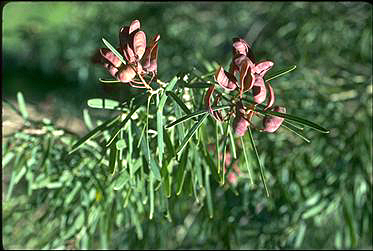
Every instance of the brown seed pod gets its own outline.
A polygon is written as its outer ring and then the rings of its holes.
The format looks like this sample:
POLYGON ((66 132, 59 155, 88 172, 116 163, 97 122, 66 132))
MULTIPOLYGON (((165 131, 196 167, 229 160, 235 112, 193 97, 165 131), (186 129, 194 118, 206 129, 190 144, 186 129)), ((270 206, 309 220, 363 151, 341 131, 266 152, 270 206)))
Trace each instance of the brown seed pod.
MULTIPOLYGON (((276 116, 268 115, 266 115, 263 119, 263 123, 264 129, 262 130, 268 132, 272 133, 276 131, 281 125, 284 120, 284 118, 276 116)), ((286 113, 286 109, 285 107, 275 106, 273 109, 273 111, 277 112, 286 113)))

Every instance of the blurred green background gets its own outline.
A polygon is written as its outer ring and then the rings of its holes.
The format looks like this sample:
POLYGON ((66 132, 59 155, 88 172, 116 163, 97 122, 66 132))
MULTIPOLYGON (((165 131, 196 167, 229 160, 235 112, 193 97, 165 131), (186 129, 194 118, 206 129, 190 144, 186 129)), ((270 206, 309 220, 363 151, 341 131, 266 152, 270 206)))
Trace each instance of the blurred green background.
MULTIPOLYGON (((305 131, 312 144, 308 144, 286 131, 273 134, 255 134, 258 150, 265 167, 272 195, 269 199, 265 198, 261 185, 252 191, 244 181, 237 186, 238 196, 217 186, 213 187, 215 217, 210 220, 204 211, 191 211, 193 200, 185 196, 174 201, 174 222, 170 223, 156 219, 142 221, 144 240, 136 238, 134 227, 116 228, 109 247, 122 249, 143 248, 163 249, 180 248, 201 249, 306 248, 372 248, 372 4, 360 2, 291 2, 207 2, 203 3, 171 2, 55 2, 12 2, 3 7, 3 61, 2 88, 3 98, 14 100, 18 91, 22 92, 26 100, 36 112, 55 120, 65 117, 73 117, 77 123, 65 123, 64 126, 82 135, 87 131, 82 122, 82 109, 87 107, 86 99, 94 97, 117 97, 129 89, 115 86, 103 90, 97 78, 110 78, 103 68, 91 63, 90 59, 96 48, 104 47, 100 38, 104 37, 114 45, 118 44, 118 30, 123 25, 127 25, 134 19, 139 19, 148 39, 157 33, 162 36, 159 44, 158 67, 159 78, 165 81, 182 72, 191 72, 194 67, 203 72, 211 71, 216 63, 226 67, 230 63, 232 38, 240 36, 250 43, 258 60, 269 59, 276 63, 271 73, 296 64, 296 70, 271 82, 276 92, 276 103, 285 105, 289 114, 301 116, 331 130, 327 135, 311 131, 305 131)), ((7 249, 45 247, 46 241, 36 234, 37 208, 22 212, 10 210, 4 197, 8 178, 3 169, 3 246, 7 249), (27 216, 28 223, 18 223, 27 216)), ((3 119, 13 120, 3 108, 3 119)), ((62 247, 57 243, 46 247, 52 248, 62 247)), ((27 197, 21 197, 24 203, 29 203, 27 197)), ((106 114, 95 114, 102 117, 106 114)))

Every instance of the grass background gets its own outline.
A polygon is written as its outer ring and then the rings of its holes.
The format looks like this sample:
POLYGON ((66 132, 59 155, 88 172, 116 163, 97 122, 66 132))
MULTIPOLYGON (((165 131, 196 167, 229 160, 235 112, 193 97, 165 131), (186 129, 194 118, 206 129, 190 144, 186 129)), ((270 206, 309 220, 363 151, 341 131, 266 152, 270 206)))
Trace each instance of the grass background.
MULTIPOLYGON (((134 236, 134 228, 116 229, 110 248, 244 248, 372 248, 372 22, 372 5, 364 2, 204 2, 200 3, 178 2, 114 2, 60 2, 54 3, 12 2, 3 6, 3 61, 2 88, 3 98, 14 99, 17 91, 21 91, 37 113, 44 113, 54 121, 62 117, 73 117, 80 120, 88 98, 97 97, 115 98, 126 92, 126 88, 114 86, 105 90, 98 84, 98 78, 110 77, 101 67, 90 64, 90 58, 95 49, 103 46, 101 38, 105 37, 113 44, 117 43, 119 26, 128 25, 132 19, 139 19, 148 37, 160 33, 158 65, 159 78, 167 81, 180 72, 191 72, 194 67, 202 72, 211 71, 216 64, 228 66, 231 55, 231 38, 240 36, 250 43, 258 60, 269 59, 276 63, 271 73, 295 64, 297 70, 271 82, 277 94, 276 103, 285 105, 289 114, 301 116, 331 130, 325 135, 310 131, 305 131, 312 142, 308 144, 284 130, 272 135, 258 133, 254 135, 273 195, 268 201, 260 188, 253 191, 243 181, 237 188, 240 192, 239 197, 214 186, 214 219, 210 220, 206 214, 191 210, 192 200, 186 196, 174 201, 174 223, 166 223, 160 220, 142 221, 145 239, 139 240, 134 236)), ((46 241, 30 233, 34 232, 39 208, 33 207, 27 212, 11 212, 5 199, 7 176, 3 169, 3 247, 8 248, 41 248, 46 241), (30 215, 28 223, 13 224, 30 215)), ((81 134, 87 131, 79 122, 63 124, 81 134)), ((12 121, 13 117, 3 110, 3 119, 12 121)), ((18 197, 19 203, 28 203, 28 197, 18 197)), ((106 117, 99 112, 96 117, 106 117)))

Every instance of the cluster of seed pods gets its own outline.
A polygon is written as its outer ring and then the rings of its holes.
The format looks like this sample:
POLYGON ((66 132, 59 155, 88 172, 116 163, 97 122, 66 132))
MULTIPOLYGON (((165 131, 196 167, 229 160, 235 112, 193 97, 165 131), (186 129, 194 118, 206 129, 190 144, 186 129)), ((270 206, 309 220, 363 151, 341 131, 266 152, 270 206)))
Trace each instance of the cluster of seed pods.
POLYGON ((146 35, 144 31, 140 30, 140 20, 135 20, 131 22, 130 26, 123 26, 119 32, 119 38, 120 48, 116 48, 124 58, 126 64, 121 63, 123 62, 109 49, 105 48, 100 48, 94 57, 94 63, 102 63, 112 76, 122 83, 127 83, 133 87, 138 88, 146 88, 143 82, 134 80, 137 74, 140 78, 151 73, 152 76, 150 82, 157 76, 158 42, 161 36, 158 34, 153 38, 148 46, 146 46, 146 35))
MULTIPOLYGON (((267 88, 269 92, 269 97, 266 105, 264 111, 271 109, 276 112, 286 113, 285 107, 274 106, 275 98, 274 90, 268 81, 264 82, 264 75, 271 69, 274 64, 272 61, 262 61, 257 63, 249 45, 246 41, 241 38, 234 38, 232 49, 233 57, 229 71, 225 71, 223 67, 219 67, 215 74, 215 81, 223 88, 228 91, 233 91, 238 90, 238 98, 234 98, 232 104, 235 111, 234 116, 233 127, 234 131, 237 136, 243 136, 251 125, 253 126, 251 122, 252 117, 257 114, 254 107, 264 102, 267 96, 267 88), (254 105, 245 106, 242 100, 243 94, 251 91, 253 97, 254 105)), ((263 119, 263 128, 258 130, 273 133, 280 127, 284 119, 280 117, 267 115, 263 119)), ((215 84, 208 89, 205 98, 205 105, 212 117, 218 121, 223 121, 224 119, 220 111, 213 111, 210 100, 215 90, 215 84)), ((215 99, 213 105, 216 106, 222 96, 218 95, 215 99)))

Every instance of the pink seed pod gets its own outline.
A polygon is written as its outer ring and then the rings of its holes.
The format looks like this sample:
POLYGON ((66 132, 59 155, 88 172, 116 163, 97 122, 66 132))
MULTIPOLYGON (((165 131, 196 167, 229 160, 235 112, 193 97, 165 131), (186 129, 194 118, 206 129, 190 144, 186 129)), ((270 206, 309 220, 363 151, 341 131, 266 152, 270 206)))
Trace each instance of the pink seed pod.
POLYGON ((266 88, 265 86, 263 77, 257 74, 255 74, 255 79, 254 84, 252 89, 255 103, 260 104, 265 101, 266 95, 266 88))
POLYGON ((214 77, 215 81, 222 87, 227 90, 231 91, 236 89, 237 85, 235 78, 231 73, 227 72, 220 66, 217 70, 214 77))
MULTIPOLYGON (((266 115, 263 120, 263 124, 264 128, 263 131, 274 133, 281 125, 284 120, 284 118, 276 116, 268 115, 266 115)), ((273 109, 273 111, 277 112, 286 113, 286 109, 285 107, 275 106, 273 109)))
POLYGON ((131 81, 135 78, 136 74, 135 70, 128 64, 126 65, 124 65, 123 69, 120 70, 117 74, 117 79, 122 82, 125 83, 127 83, 131 81))
POLYGON ((242 102, 238 102, 236 105, 236 116, 233 121, 233 129, 234 131, 237 136, 243 136, 246 132, 248 128, 249 124, 249 123, 244 117, 244 108, 242 102))

